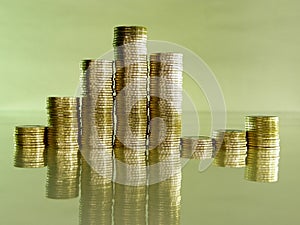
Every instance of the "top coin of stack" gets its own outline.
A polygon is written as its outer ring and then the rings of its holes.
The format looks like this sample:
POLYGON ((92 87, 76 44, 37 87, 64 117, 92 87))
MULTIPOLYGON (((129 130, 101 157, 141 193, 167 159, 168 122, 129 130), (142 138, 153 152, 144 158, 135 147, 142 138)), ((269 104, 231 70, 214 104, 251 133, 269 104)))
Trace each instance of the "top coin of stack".
POLYGON ((245 167, 245 160, 247 151, 246 138, 246 132, 242 130, 239 130, 228 129, 224 130, 218 130, 214 132, 215 147, 216 151, 215 156, 214 163, 216 166, 225 167, 245 167))
POLYGON ((15 164, 14 162, 15 167, 28 168, 38 168, 43 167, 47 165, 46 158, 46 135, 47 127, 39 125, 27 125, 25 126, 17 126, 15 129, 15 143, 16 141, 15 150, 15 164))
POLYGON ((276 116, 247 116, 245 124, 247 132, 248 149, 247 156, 247 165, 245 173, 245 178, 250 181, 267 182, 276 182, 278 179, 279 154, 280 150, 279 140, 279 118, 276 116))
POLYGON ((213 146, 212 139, 211 137, 203 136, 186 136, 182 138, 181 139, 181 147, 182 145, 181 154, 182 159, 183 158, 196 159, 207 159, 212 158, 213 150, 213 146))

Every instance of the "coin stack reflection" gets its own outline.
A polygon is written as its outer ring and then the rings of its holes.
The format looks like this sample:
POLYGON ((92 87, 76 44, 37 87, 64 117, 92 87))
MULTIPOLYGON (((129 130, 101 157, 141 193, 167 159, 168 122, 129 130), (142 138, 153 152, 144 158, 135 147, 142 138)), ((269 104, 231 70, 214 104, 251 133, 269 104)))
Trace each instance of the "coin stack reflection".
POLYGON ((276 116, 247 116, 245 124, 247 133, 247 143, 248 147, 247 156, 247 164, 245 172, 245 179, 252 181, 263 182, 276 182, 278 179, 280 151, 279 138, 279 118, 276 116))
POLYGON ((182 158, 195 159, 200 159, 200 160, 204 159, 208 159, 212 158, 213 150, 213 145, 212 138, 207 136, 186 136, 182 138, 181 139, 181 145, 182 147, 181 152, 181 156, 182 158))
POLYGON ((112 174, 108 174, 112 171, 105 165, 100 166, 90 165, 86 160, 82 159, 81 187, 80 212, 80 225, 107 225, 112 224, 112 215, 113 193, 112 174))
POLYGON ((174 153, 173 156, 165 157, 157 160, 161 162, 150 165, 149 170, 149 175, 148 206, 148 225, 163 225, 167 224, 178 225, 180 224, 181 192, 181 172, 180 155, 174 156, 174 153))
POLYGON ((218 130, 214 131, 213 137, 215 141, 215 150, 216 150, 215 154, 214 165, 221 167, 229 167, 234 168, 245 167, 246 163, 245 160, 247 151, 246 132, 242 130, 227 129, 223 130, 218 130))
POLYGON ((80 99, 75 97, 48 97, 48 104, 49 125, 48 140, 48 159, 47 182, 47 197, 55 199, 68 199, 77 197, 79 193, 79 176, 80 172, 79 153, 79 134, 80 128, 79 124, 80 106, 80 99))
POLYGON ((147 63, 147 50, 146 46, 147 42, 147 30, 145 27, 135 26, 121 26, 114 29, 114 43, 113 41, 115 57, 115 84, 116 106, 116 133, 114 147, 114 154, 116 159, 121 162, 127 164, 135 165, 143 171, 144 175, 139 178, 146 179, 146 160, 147 124, 147 78, 148 74, 147 63))
POLYGON ((24 126, 17 126, 15 129, 15 157, 14 166, 22 168, 39 168, 47 166, 46 153, 46 143, 47 127, 39 125, 26 125, 24 126))

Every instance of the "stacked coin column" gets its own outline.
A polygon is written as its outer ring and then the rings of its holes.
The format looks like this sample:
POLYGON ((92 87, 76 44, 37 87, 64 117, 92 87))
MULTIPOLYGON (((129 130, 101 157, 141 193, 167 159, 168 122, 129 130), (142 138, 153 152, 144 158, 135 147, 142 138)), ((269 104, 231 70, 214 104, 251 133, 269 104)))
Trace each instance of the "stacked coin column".
POLYGON ((279 140, 279 118, 276 116, 247 116, 245 124, 247 133, 247 143, 248 147, 247 156, 247 164, 245 172, 245 179, 252 181, 263 182, 276 182, 278 178, 280 150, 279 140))
POLYGON ((182 54, 176 53, 159 53, 150 55, 150 105, 149 103, 150 119, 149 148, 148 158, 149 170, 148 211, 148 224, 180 224, 180 206, 181 198, 180 194, 181 186, 180 142, 181 132, 181 113, 182 91, 182 54))
POLYGON ((48 160, 47 183, 47 198, 62 199, 74 198, 78 196, 79 192, 80 159, 79 154, 79 135, 80 127, 79 123, 80 109, 80 99, 75 97, 49 97, 48 100, 49 127, 48 138, 48 160))
POLYGON ((244 167, 246 166, 246 162, 245 162, 247 150, 246 139, 246 132, 242 130, 232 130, 228 129, 226 130, 220 130, 214 131, 213 137, 215 141, 215 150, 216 150, 215 154, 214 165, 221 167, 228 167, 235 168, 244 167))
POLYGON ((99 171, 98 166, 105 167, 107 174, 102 174, 102 176, 112 179, 111 177, 112 171, 113 131, 113 91, 112 87, 113 67, 113 62, 108 60, 83 60, 81 63, 82 98, 82 126, 81 153, 83 157, 91 166, 99 171))
POLYGON ((197 159, 201 160, 206 159, 210 159, 212 158, 213 150, 213 145, 212 138, 207 136, 186 136, 181 139, 181 147, 182 145, 181 152, 181 156, 182 158, 193 159, 197 159))
POLYGON ((15 159, 14 166, 22 168, 36 168, 45 167, 47 164, 46 153, 46 149, 47 127, 38 125, 30 125, 26 126, 17 126, 15 129, 15 139, 16 143, 15 148, 15 159))

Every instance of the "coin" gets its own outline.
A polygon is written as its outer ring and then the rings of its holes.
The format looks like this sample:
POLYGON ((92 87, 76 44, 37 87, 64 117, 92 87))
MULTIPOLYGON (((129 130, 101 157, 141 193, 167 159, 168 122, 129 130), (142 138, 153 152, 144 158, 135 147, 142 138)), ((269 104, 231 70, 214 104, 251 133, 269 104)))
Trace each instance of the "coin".
POLYGON ((212 138, 207 136, 186 136, 181 138, 181 157, 183 158, 196 159, 207 159, 212 158, 213 150, 213 145, 212 138))
POLYGON ((47 166, 47 154, 46 150, 47 140, 47 127, 40 125, 24 125, 20 126, 15 126, 15 149, 14 166, 24 168, 39 168, 47 166))

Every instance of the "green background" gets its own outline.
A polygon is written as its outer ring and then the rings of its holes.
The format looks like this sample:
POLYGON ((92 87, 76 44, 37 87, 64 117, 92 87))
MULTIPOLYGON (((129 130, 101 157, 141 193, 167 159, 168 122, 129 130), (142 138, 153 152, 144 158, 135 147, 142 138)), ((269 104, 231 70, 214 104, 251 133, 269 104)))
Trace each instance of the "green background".
MULTIPOLYGON (((300 119, 299 113, 300 109, 299 87, 300 77, 300 39, 300 0, 190 0, 147 1, 55 0, 50 1, 42 0, 0 0, 0 22, 1 26, 0 49, 1 82, 0 87, 0 140, 1 146, 0 169, 0 224, 8 225, 25 224, 34 225, 67 224, 78 224, 79 199, 63 201, 45 199, 46 168, 34 170, 17 169, 13 167, 14 136, 14 126, 18 124, 46 123, 46 97, 50 95, 73 95, 76 91, 79 81, 79 61, 84 58, 96 58, 112 49, 113 27, 117 25, 143 25, 149 28, 149 40, 163 40, 173 42, 190 49, 199 55, 213 70, 223 91, 228 113, 228 127, 243 128, 244 115, 259 112, 279 115, 281 123, 280 132, 281 144, 280 181, 275 184, 264 184, 248 182, 243 179, 243 169, 231 169, 211 167, 203 173, 198 172, 198 162, 191 162, 183 169, 181 221, 183 225, 210 224, 216 225, 223 224, 249 225, 258 224, 268 225, 297 224, 299 220, 299 163, 300 153, 298 146, 300 119)), ((184 76, 184 89, 193 99, 199 111, 205 111, 209 108, 203 94, 189 78, 184 76)), ((187 112, 183 117, 183 134, 192 134, 199 129, 187 112)), ((200 112, 202 132, 209 133, 210 114, 200 112)))
MULTIPOLYGON (((199 55, 210 67, 214 72, 223 91, 228 111, 300 111, 300 99, 298 93, 300 66, 300 46, 299 42, 300 30, 300 2, 296 0, 183 0, 122 1, 60 0, 30 0, 26 1, 12 0, 0 0, 0 18, 1 28, 0 45, 1 69, 0 104, 1 110, 40 110, 45 108, 45 97, 51 95, 74 95, 80 75, 79 68, 79 61, 84 58, 97 58, 112 48, 113 27, 117 25, 143 25, 149 28, 149 40, 163 40, 173 42, 190 49, 199 55)), ((195 88, 189 80, 185 79, 184 88, 189 91, 192 96, 201 96, 201 92, 195 88)), ((199 101, 204 101, 202 110, 207 110, 205 100, 201 97, 199 101)))

